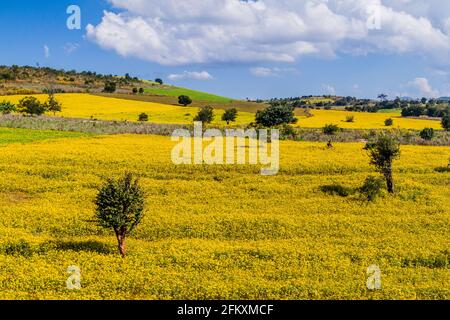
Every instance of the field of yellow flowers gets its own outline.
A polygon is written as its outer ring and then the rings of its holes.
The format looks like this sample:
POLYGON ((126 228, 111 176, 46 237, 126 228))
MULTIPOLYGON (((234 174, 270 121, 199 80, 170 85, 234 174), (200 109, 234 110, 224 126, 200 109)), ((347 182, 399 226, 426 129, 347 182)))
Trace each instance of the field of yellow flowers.
POLYGON ((398 191, 393 197, 387 195, 369 204, 356 196, 345 198, 323 194, 320 187, 334 182, 357 188, 368 175, 373 173, 361 143, 336 144, 333 149, 326 148, 323 143, 281 142, 281 170, 277 176, 261 176, 257 166, 174 166, 169 158, 173 144, 168 137, 121 135, 111 136, 70 137, 25 143, 5 143, 0 147, 0 299, 398 299, 450 299, 450 173, 434 171, 438 167, 447 167, 450 147, 402 146, 402 158, 394 164, 398 191), (124 261, 117 253, 114 234, 95 225, 93 200, 98 187, 106 177, 121 175, 126 170, 136 173, 148 194, 146 216, 132 237, 128 239, 128 256, 124 261), (378 264, 382 273, 382 290, 367 291, 367 267, 378 264), (81 290, 68 290, 66 284, 68 266, 78 266, 81 272, 81 290))
MULTIPOLYGON (((55 96, 62 104, 62 112, 55 115, 59 116, 77 118, 92 118, 102 120, 137 121, 140 113, 148 113, 150 122, 166 124, 191 124, 199 109, 195 107, 186 107, 156 103, 113 98, 84 94, 59 94, 55 96)), ((321 128, 328 124, 337 124, 340 128, 355 129, 385 129, 385 120, 391 117, 394 121, 393 128, 412 129, 421 130, 425 128, 442 129, 440 121, 417 119, 403 118, 397 113, 380 113, 352 112, 333 110, 311 110, 312 117, 304 116, 304 110, 297 110, 299 121, 296 126, 307 128, 321 128), (345 122, 348 116, 354 116, 354 122, 345 122)), ((235 125, 246 125, 254 121, 256 114, 248 112, 240 112, 235 125)), ((213 125, 222 126, 226 124, 220 119, 224 110, 216 109, 213 125)), ((17 104, 25 96, 18 95, 14 96, 0 96, 0 101, 6 100, 17 104)), ((47 99, 47 95, 35 95, 42 102, 47 99)))

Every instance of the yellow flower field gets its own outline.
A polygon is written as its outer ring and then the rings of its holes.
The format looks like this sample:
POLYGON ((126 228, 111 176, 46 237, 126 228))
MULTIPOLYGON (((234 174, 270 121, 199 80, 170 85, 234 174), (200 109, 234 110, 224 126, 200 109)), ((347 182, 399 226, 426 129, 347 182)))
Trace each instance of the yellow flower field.
POLYGON ((367 299, 450 299, 450 173, 438 173, 434 168, 447 166, 450 147, 402 146, 402 158, 395 164, 396 194, 378 199, 375 203, 367 203, 355 196, 344 198, 322 194, 319 187, 334 182, 353 187, 360 186, 367 175, 374 174, 361 143, 336 144, 333 150, 320 143, 281 142, 281 170, 277 176, 260 176, 258 166, 174 166, 169 158, 173 144, 168 137, 121 135, 116 136, 86 137, 18 144, 3 145, 0 154, 0 298, 7 299, 367 299), (148 194, 146 216, 134 235, 128 239, 129 255, 124 261, 117 255, 115 235, 96 226, 92 201, 101 182, 107 177, 121 175, 126 169, 136 173, 148 194), (375 263, 382 270, 382 290, 374 292, 366 290, 367 268, 375 263), (66 288, 67 268, 72 265, 81 268, 82 290, 71 291, 66 288))
MULTIPOLYGON (((55 96, 63 105, 63 112, 55 114, 58 116, 80 118, 93 118, 102 120, 137 121, 140 113, 144 112, 148 114, 150 122, 168 124, 191 124, 199 109, 194 107, 186 107, 138 101, 110 98, 86 94, 59 94, 55 96)), ((394 118, 393 128, 413 129, 421 130, 427 127, 442 130, 440 121, 401 118, 398 113, 377 113, 353 112, 330 110, 312 110, 313 117, 300 116, 304 110, 298 110, 299 118, 298 126, 306 128, 321 128, 327 124, 338 124, 341 128, 356 129, 381 129, 386 128, 384 121, 389 118, 394 118), (355 121, 351 123, 345 121, 347 116, 355 116, 355 121)), ((235 125, 246 125, 255 121, 255 114, 248 112, 239 112, 235 125)), ((215 109, 216 116, 213 125, 226 125, 221 119, 224 110, 215 109)), ((25 96, 0 96, 0 101, 6 100, 16 103, 25 96)), ((48 95, 37 95, 40 101, 45 101, 48 95)))
POLYGON ((353 129, 386 129, 385 120, 391 118, 394 120, 393 128, 412 129, 421 130, 428 127, 433 129, 442 130, 440 121, 434 120, 413 119, 409 118, 403 118, 397 113, 379 113, 355 112, 332 110, 310 110, 314 117, 300 117, 298 124, 299 126, 307 128, 320 128, 328 124, 335 124, 342 128, 353 129), (354 116, 354 122, 346 122, 348 116, 354 116))
MULTIPOLYGON (((55 115, 59 116, 77 118, 93 118, 101 120, 134 121, 138 120, 139 114, 144 113, 149 114, 149 122, 169 124, 181 124, 192 123, 195 116, 199 109, 194 107, 186 107, 139 101, 110 98, 86 94, 56 94, 56 98, 62 105, 62 112, 55 115)), ((247 124, 254 120, 254 114, 244 112, 240 112, 236 124, 247 124)), ((0 96, 0 101, 5 100, 17 103, 25 96, 18 96, 0 96)), ((216 116, 213 124, 220 125, 226 124, 220 119, 224 111, 217 109, 215 112, 216 116)), ((35 95, 42 102, 47 99, 48 95, 35 95)))

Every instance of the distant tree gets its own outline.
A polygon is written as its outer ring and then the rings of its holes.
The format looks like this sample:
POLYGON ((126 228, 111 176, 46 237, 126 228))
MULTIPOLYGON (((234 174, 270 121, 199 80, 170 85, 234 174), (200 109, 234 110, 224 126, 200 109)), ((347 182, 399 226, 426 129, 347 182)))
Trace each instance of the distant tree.
POLYGON ((180 95, 178 98, 178 102, 179 104, 184 106, 186 107, 188 105, 192 104, 193 101, 192 100, 189 96, 185 95, 180 95))
POLYGON ((95 200, 96 210, 96 217, 98 222, 101 227, 113 229, 117 239, 119 252, 124 259, 126 255, 126 238, 135 228, 141 221, 143 217, 145 205, 145 195, 139 183, 138 179, 134 179, 132 173, 126 173, 124 177, 117 180, 111 178, 100 188, 95 200))
POLYGON ((420 133, 420 137, 425 140, 432 140, 434 136, 435 133, 433 128, 424 128, 420 133))
POLYGON ((51 91, 48 96, 48 100, 47 101, 44 105, 44 109, 45 107, 46 111, 53 112, 54 116, 56 113, 57 112, 61 112, 62 108, 62 107, 61 103, 57 101, 53 93, 51 91))
POLYGON ((400 147, 399 143, 396 138, 391 135, 387 133, 380 133, 375 139, 375 140, 367 143, 364 150, 367 150, 370 158, 370 162, 384 176, 386 181, 387 187, 389 193, 394 193, 393 164, 394 160, 400 157, 400 147))
POLYGON ((355 117, 353 116, 347 116, 346 118, 346 122, 351 123, 353 123, 355 121, 355 117))
POLYGON ((30 96, 26 97, 25 97, 19 101, 19 103, 17 107, 17 111, 22 114, 32 115, 36 115, 38 116, 44 114, 46 110, 45 105, 39 102, 37 98, 30 96))
POLYGON ((117 86, 116 82, 112 81, 106 81, 105 84, 103 92, 108 93, 114 93, 116 91, 117 87, 117 86))
POLYGON ((8 101, 3 101, 1 102, 0 103, 0 111, 3 115, 10 114, 16 111, 16 106, 12 103, 8 101))
POLYGON ((139 88, 139 92, 140 94, 144 94, 145 91, 144 88, 140 87, 142 88, 139 88))
POLYGON ((235 122, 238 114, 238 112, 236 108, 230 108, 232 109, 227 109, 222 116, 222 121, 225 121, 229 126, 230 122, 235 122))
POLYGON ((443 116, 441 123, 443 128, 447 131, 450 131, 450 114, 446 114, 448 115, 443 116))
POLYGON ((426 100, 428 99, 424 97, 421 99, 421 103, 424 104, 426 104, 428 100, 426 100))
POLYGON ((138 87, 137 89, 136 87, 132 89, 133 94, 137 94, 138 92, 138 87))
POLYGON ((386 94, 383 93, 378 95, 378 99, 380 99, 382 101, 386 101, 388 97, 386 94))
POLYGON ((158 78, 154 80, 156 81, 155 82, 159 84, 159 85, 163 85, 164 84, 162 79, 158 78))
POLYGON ((150 119, 149 118, 148 114, 144 113, 141 113, 139 116, 138 121, 142 122, 146 122, 150 119))
POLYGON ((285 124, 290 124, 297 123, 298 119, 294 116, 294 109, 292 106, 284 104, 273 104, 267 108, 263 110, 258 110, 255 118, 256 124, 261 125, 265 127, 271 127, 280 125, 285 124))
POLYGON ((392 118, 389 118, 385 120, 385 126, 392 126, 394 121, 393 120, 392 118))
POLYGON ((203 123, 204 124, 211 123, 214 119, 214 110, 212 107, 208 106, 203 106, 205 107, 202 107, 194 119, 194 121, 199 121, 203 123))
POLYGON ((322 132, 327 135, 333 135, 340 131, 340 129, 338 125, 332 124, 327 124, 322 128, 322 132))

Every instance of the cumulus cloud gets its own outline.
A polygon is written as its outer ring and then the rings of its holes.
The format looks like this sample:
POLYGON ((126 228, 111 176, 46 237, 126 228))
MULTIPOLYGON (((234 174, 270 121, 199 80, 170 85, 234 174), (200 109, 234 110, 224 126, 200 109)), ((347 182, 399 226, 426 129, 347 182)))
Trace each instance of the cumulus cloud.
POLYGON ((204 81, 211 80, 213 79, 212 75, 211 75, 206 71, 197 72, 195 71, 191 72, 187 71, 182 72, 184 73, 176 74, 169 74, 168 79, 172 81, 177 81, 189 79, 204 81))
POLYGON ((420 97, 435 98, 439 97, 439 91, 435 89, 433 89, 429 82, 426 78, 419 77, 408 83, 407 86, 408 87, 414 90, 414 95, 420 97))
POLYGON ((80 46, 78 43, 73 43, 69 42, 65 44, 63 48, 66 53, 70 55, 71 54, 77 50, 80 46))
MULTIPOLYGON (((425 3, 421 0, 313 0, 303 1, 281 0, 182 0, 109 0, 117 12, 105 11, 101 22, 97 25, 87 25, 87 37, 104 48, 113 50, 125 57, 131 56, 166 65, 176 65, 229 62, 293 62, 306 55, 332 57, 341 53, 350 54, 363 54, 378 52, 399 54, 411 52, 423 54, 437 60, 446 61, 450 52, 450 23, 443 13, 442 1, 432 0, 425 3)), ((445 4, 446 12, 450 12, 450 5, 445 4)))

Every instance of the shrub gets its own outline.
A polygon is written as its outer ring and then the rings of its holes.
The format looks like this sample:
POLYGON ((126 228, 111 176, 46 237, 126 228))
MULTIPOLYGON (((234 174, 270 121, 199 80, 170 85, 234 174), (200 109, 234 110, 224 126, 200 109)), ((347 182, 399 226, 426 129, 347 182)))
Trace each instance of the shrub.
POLYGON ((99 225, 105 228, 113 228, 118 242, 118 248, 122 257, 126 257, 126 247, 125 240, 128 234, 131 233, 140 222, 143 216, 145 204, 145 195, 139 184, 138 179, 134 179, 131 173, 126 173, 124 177, 117 180, 110 179, 101 187, 95 200, 96 210, 96 217, 99 225))
POLYGON ((353 116, 347 116, 346 118, 346 122, 351 123, 353 123, 355 119, 355 117, 353 116))
POLYGON ((137 94, 138 92, 138 88, 133 88, 132 90, 133 94, 137 94))
POLYGON ((333 185, 329 185, 321 186, 320 189, 322 192, 331 195, 337 195, 343 197, 348 197, 352 192, 352 190, 351 189, 346 187, 339 184, 331 184, 333 185))
POLYGON ((448 114, 446 115, 442 118, 441 124, 442 126, 446 131, 450 131, 450 115, 448 114))
POLYGON ((150 119, 149 118, 148 114, 144 113, 141 113, 139 116, 138 121, 142 122, 146 122, 150 119))
POLYGON ((139 88, 139 92, 140 94, 144 94, 145 91, 144 88, 140 87, 142 88, 139 88))
POLYGON ((225 121, 229 126, 230 122, 235 122, 237 117, 238 112, 236 108, 234 108, 226 110, 222 116, 222 121, 225 121))
POLYGON ((40 103, 38 99, 34 97, 30 96, 26 97, 25 97, 19 101, 19 103, 17 107, 17 111, 22 114, 35 115, 39 115, 37 116, 44 114, 46 109, 44 104, 40 103))
POLYGON ((105 84, 103 92, 108 93, 114 93, 116 90, 117 86, 115 82, 111 81, 107 81, 105 84))
POLYGON ((322 130, 324 134, 329 135, 333 135, 340 131, 340 129, 338 125, 330 124, 328 124, 324 126, 322 130))
POLYGON ((382 194, 383 186, 384 186, 384 182, 382 178, 372 176, 368 176, 370 177, 367 177, 363 185, 359 190, 362 195, 366 197, 368 201, 373 201, 382 194))
POLYGON ((432 140, 434 136, 435 133, 433 128, 424 128, 420 133, 420 137, 425 140, 432 140))
POLYGON ((394 185, 392 169, 393 163, 394 160, 400 157, 400 148, 399 143, 396 138, 391 135, 387 133, 381 133, 376 136, 374 141, 368 142, 365 147, 369 154, 370 159, 370 163, 375 166, 378 171, 383 174, 386 180, 387 188, 389 193, 394 193, 394 185))
POLYGON ((203 123, 203 124, 210 123, 214 120, 214 110, 213 108, 209 106, 204 106, 206 107, 202 107, 194 119, 194 121, 199 121, 203 123))
POLYGON ((265 127, 272 127, 284 124, 292 124, 298 121, 294 114, 294 107, 287 105, 272 105, 265 109, 266 110, 261 110, 257 111, 255 120, 257 125, 261 125, 265 127))
POLYGON ((56 113, 57 112, 61 112, 62 108, 62 106, 55 98, 53 93, 49 93, 48 99, 46 103, 44 104, 44 108, 48 111, 53 112, 54 116, 56 113))
POLYGON ((163 85, 163 80, 159 78, 155 79, 155 82, 159 84, 159 85, 163 85))
POLYGON ((10 102, 6 101, 2 101, 4 102, 0 102, 0 112, 5 115, 7 114, 11 114, 11 113, 16 111, 16 106, 10 102))
POLYGON ((178 97, 178 102, 179 104, 184 106, 186 107, 188 105, 192 104, 192 101, 190 97, 185 95, 182 95, 178 97))
POLYGON ((389 118, 385 120, 385 126, 392 126, 394 122, 392 118, 389 118))

